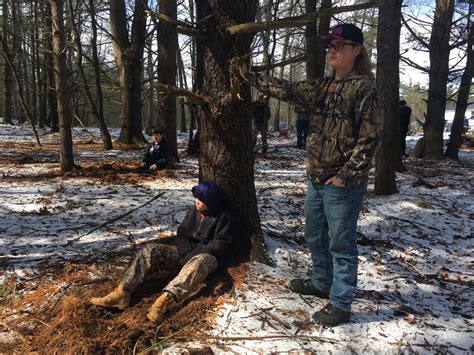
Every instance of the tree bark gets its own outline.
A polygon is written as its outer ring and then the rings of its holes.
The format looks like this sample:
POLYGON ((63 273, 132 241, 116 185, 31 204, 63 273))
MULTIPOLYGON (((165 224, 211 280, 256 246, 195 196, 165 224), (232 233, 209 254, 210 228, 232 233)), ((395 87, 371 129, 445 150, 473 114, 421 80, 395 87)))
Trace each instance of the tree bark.
MULTIPOLYGON (((279 132, 280 130, 281 107, 281 102, 279 99, 277 102, 277 107, 276 112, 273 119, 273 128, 275 132, 279 132)), ((289 51, 289 40, 290 32, 287 28, 286 33, 286 35, 284 39, 282 51, 282 62, 284 62, 285 61, 289 51)), ((284 75, 285 69, 283 65, 280 69, 279 75, 280 79, 284 79, 284 75)), ((294 2, 295 1, 291 0, 290 7, 290 14, 288 15, 292 16, 295 6, 294 7, 294 2)))
MULTIPOLYGON (((183 60, 182 61, 181 51, 177 51, 178 71, 179 82, 179 86, 184 89, 188 90, 188 85, 187 83, 183 60)), ((181 133, 185 133, 187 132, 186 123, 186 118, 185 99, 182 97, 179 98, 180 112, 180 131, 181 133)))
POLYGON ((146 142, 142 132, 142 117, 141 89, 143 66, 143 57, 145 41, 146 23, 145 12, 147 0, 136 0, 135 5, 131 33, 131 40, 129 41, 127 26, 127 18, 124 0, 115 0, 110 2, 110 22, 112 38, 112 45, 118 72, 118 77, 121 93, 121 110, 122 126, 120 134, 119 141, 126 144, 141 144, 146 142))
POLYGON ((241 87, 240 96, 245 100, 240 100, 233 87, 236 83, 229 71, 229 62, 233 57, 246 55, 250 52, 251 36, 247 35, 232 37, 220 29, 231 25, 255 20, 257 0, 219 0, 210 2, 206 0, 197 0, 198 20, 211 15, 207 20, 199 23, 208 37, 201 42, 204 49, 204 63, 205 81, 201 93, 206 97, 207 103, 199 112, 200 146, 199 156, 200 180, 214 180, 227 195, 231 211, 236 218, 238 225, 243 228, 238 243, 240 253, 250 255, 251 260, 266 262, 270 262, 265 246, 261 230, 254 185, 253 154, 251 135, 251 123, 246 116, 247 105, 250 99, 250 89, 246 86, 241 87))
MULTIPOLYGON (((330 16, 324 15, 319 17, 318 25, 316 27, 316 21, 309 23, 306 27, 305 33, 306 47, 306 51, 308 56, 306 64, 306 74, 308 80, 313 80, 324 76, 326 59, 326 52, 322 46, 318 45, 317 38, 321 35, 329 32, 330 22, 330 16)), ((316 8, 317 0, 305 0, 306 9, 306 13, 316 12, 316 8)), ((331 9, 332 5, 332 0, 321 0, 321 10, 331 9)))
POLYGON ((382 0, 379 9, 379 15, 377 39, 377 89, 379 96, 379 113, 383 118, 383 137, 381 145, 376 156, 375 193, 381 195, 388 195, 398 192, 396 184, 394 163, 400 152, 399 93, 399 68, 400 54, 399 49, 400 45, 401 11, 402 0, 382 0))
MULTIPOLYGON (((191 59, 192 67, 197 69, 194 70, 192 88, 193 92, 201 92, 204 81, 204 50, 202 44, 203 41, 197 41, 196 37, 192 37, 192 47, 191 59)), ((190 126, 188 138, 188 146, 187 153, 193 155, 197 155, 199 151, 199 122, 197 118, 197 106, 193 104, 190 107, 190 126), (194 135, 194 129, 196 129, 196 135, 194 135)), ((194 0, 189 0, 189 5, 192 23, 194 23, 195 17, 195 13, 194 0)))
MULTIPOLYGON (((160 21, 157 32, 158 46, 158 67, 157 71, 158 81, 162 84, 176 85, 177 61, 177 56, 178 38, 176 30, 176 25, 165 21, 160 21)), ((177 146, 176 130, 177 126, 176 113, 176 99, 173 95, 158 94, 157 99, 158 103, 157 108, 157 117, 158 127, 163 130, 163 134, 170 146, 170 157, 172 161, 179 161, 177 146)), ((161 13, 173 19, 177 19, 177 3, 173 0, 160 0, 160 13, 161 13)))
POLYGON ((472 21, 469 21, 470 27, 468 35, 466 66, 462 75, 457 99, 456 104, 455 114, 452 125, 450 138, 446 150, 445 156, 454 159, 458 159, 459 150, 462 140, 462 135, 464 127, 464 118, 468 103, 474 71, 474 32, 473 30, 474 26, 472 21))
POLYGON ((59 118, 60 148, 60 164, 61 172, 65 173, 74 169, 74 163, 71 126, 72 120, 72 113, 70 108, 69 95, 69 87, 67 77, 66 54, 67 56, 64 27, 63 10, 64 4, 63 0, 50 0, 52 25, 52 40, 55 84, 57 95, 57 110, 59 118))
POLYGON ((45 65, 47 69, 47 83, 48 117, 48 121, 51 127, 50 132, 55 133, 59 132, 59 121, 57 109, 58 105, 55 85, 54 70, 53 47, 52 48, 53 43, 52 32, 51 33, 52 25, 51 16, 48 14, 51 14, 51 5, 49 1, 46 4, 47 8, 46 23, 46 29, 45 34, 46 42, 45 65))
POLYGON ((154 99, 154 94, 155 90, 154 85, 154 74, 153 51, 152 47, 153 43, 153 38, 154 30, 148 36, 146 43, 147 43, 147 64, 146 69, 148 85, 147 90, 147 100, 146 111, 145 128, 145 132, 150 133, 152 132, 154 125, 154 105, 155 107, 154 99))
MULTIPOLYGON (((4 73, 4 77, 3 116, 4 122, 9 124, 12 123, 13 113, 13 84, 12 71, 7 61, 5 59, 3 66, 4 73)), ((4 41, 8 44, 8 29, 9 25, 8 18, 9 10, 8 5, 8 1, 3 1, 2 8, 3 19, 2 26, 2 36, 4 41)))
POLYGON ((449 57, 450 51, 449 44, 454 8, 454 0, 436 0, 436 6, 429 47, 430 64, 428 97, 427 106, 427 115, 424 127, 424 153, 426 158, 439 159, 443 158, 443 144, 444 118, 446 103, 447 82, 449 71, 449 57))

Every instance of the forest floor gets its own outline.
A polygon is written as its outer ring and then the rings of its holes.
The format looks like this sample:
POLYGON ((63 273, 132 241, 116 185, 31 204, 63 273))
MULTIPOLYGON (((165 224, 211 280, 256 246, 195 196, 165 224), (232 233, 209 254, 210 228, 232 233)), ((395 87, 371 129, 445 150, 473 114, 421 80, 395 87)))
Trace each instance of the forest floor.
MULTIPOLYGON (((378 353, 469 353, 474 351, 473 321, 474 151, 466 147, 460 152, 460 160, 429 161, 409 157, 404 161, 408 171, 396 175, 400 193, 389 196, 377 196, 370 192, 374 188, 372 175, 359 221, 358 234, 359 258, 358 286, 351 322, 335 328, 319 327, 311 322, 312 313, 325 305, 321 299, 291 293, 286 285, 290 278, 307 276, 310 271, 310 257, 303 238, 306 152, 294 148, 294 137, 271 135, 269 153, 255 155, 255 183, 263 231, 275 266, 252 263, 242 264, 210 277, 207 284, 157 327, 146 321, 145 314, 167 279, 152 280, 142 287, 132 299, 132 307, 122 312, 109 311, 90 305, 88 297, 105 294, 113 288, 136 250, 144 243, 171 236, 193 200, 190 189, 198 180, 198 161, 185 153, 186 134, 179 134, 180 163, 152 177, 133 174, 144 149, 119 148, 102 152, 96 130, 74 129, 74 161, 82 168, 62 176, 59 171, 58 135, 40 131, 41 147, 36 147, 31 130, 21 126, 0 125, 0 352, 79 353, 115 352, 138 353, 162 351, 166 353, 273 353, 285 352, 378 353)), ((409 137, 409 151, 419 137, 409 137)))

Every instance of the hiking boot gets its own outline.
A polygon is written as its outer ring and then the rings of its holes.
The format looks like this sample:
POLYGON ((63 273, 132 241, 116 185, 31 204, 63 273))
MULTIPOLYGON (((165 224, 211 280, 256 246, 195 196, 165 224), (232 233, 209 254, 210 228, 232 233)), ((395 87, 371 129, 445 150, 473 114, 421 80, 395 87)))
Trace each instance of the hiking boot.
POLYGON ((299 294, 306 295, 313 295, 325 299, 329 299, 329 292, 322 291, 315 287, 311 279, 292 279, 289 283, 289 289, 294 292, 299 294))
POLYGON ((108 308, 117 308, 123 310, 129 307, 130 300, 130 296, 131 296, 129 292, 124 290, 122 285, 120 284, 117 288, 105 296, 98 298, 90 298, 90 302, 95 305, 108 308))
POLYGON ((351 317, 351 312, 345 311, 329 303, 324 308, 319 311, 315 312, 312 317, 315 322, 322 325, 332 327, 345 323, 349 322, 351 317))
POLYGON ((151 321, 155 323, 160 323, 162 322, 167 311, 175 305, 177 305, 173 295, 170 292, 164 291, 158 298, 151 307, 146 317, 151 321))

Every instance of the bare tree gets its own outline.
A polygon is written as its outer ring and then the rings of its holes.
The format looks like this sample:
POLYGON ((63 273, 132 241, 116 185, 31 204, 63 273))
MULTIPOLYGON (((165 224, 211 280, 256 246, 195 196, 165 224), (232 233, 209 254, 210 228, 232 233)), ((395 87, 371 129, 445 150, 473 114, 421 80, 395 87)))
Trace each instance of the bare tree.
MULTIPOLYGON (((77 54, 76 59, 76 63, 83 87, 83 93, 91 110, 93 116, 99 127, 101 134, 103 148, 106 150, 110 150, 113 148, 111 138, 104 119, 102 103, 100 101, 98 106, 92 95, 92 94, 84 68, 83 63, 83 52, 81 38, 79 31, 76 24, 76 21, 71 0, 67 0, 71 25, 74 34, 74 38, 76 45, 76 50, 77 54)), ((92 50, 96 50, 96 46, 97 34, 95 26, 95 20, 92 0, 90 0, 89 9, 91 13, 91 21, 93 25, 92 50)), ((96 79, 99 74, 99 85, 97 88, 99 98, 102 95, 100 83, 100 74, 96 68, 96 79)), ((94 60, 94 65, 99 66, 97 55, 95 51, 94 60)))
MULTIPOLYGON (((305 36, 306 40, 307 62, 306 71, 307 75, 307 79, 311 80, 318 78, 323 77, 326 63, 326 52, 317 42, 317 38, 322 35, 329 32, 330 22, 330 16, 324 15, 319 18, 317 27, 315 22, 309 23, 306 27, 305 36)), ((306 13, 316 12, 317 0, 305 0, 306 8, 306 13)), ((332 0, 321 0, 321 10, 330 9, 332 6, 332 0)))
MULTIPOLYGON (((4 123, 12 123, 13 107, 13 81, 11 67, 10 69, 9 64, 6 60, 3 62, 4 78, 3 115, 4 123)), ((2 4, 2 38, 5 43, 9 43, 8 28, 9 28, 8 15, 10 10, 8 6, 9 2, 8 0, 4 0, 2 4)))
POLYGON ((69 95, 69 88, 67 76, 66 56, 67 54, 64 27, 64 4, 63 0, 50 0, 52 26, 53 56, 55 79, 55 84, 57 95, 57 109, 59 117, 60 147, 60 164, 61 172, 65 172, 73 170, 75 166, 73 154, 71 125, 72 121, 72 113, 70 108, 69 95))
POLYGON ((469 3, 469 7, 468 24, 466 54, 466 65, 461 78, 456 104, 455 114, 452 125, 450 138, 447 147, 445 155, 454 159, 458 159, 459 147, 460 149, 462 132, 464 127, 464 118, 469 99, 472 86, 472 80, 474 72, 474 26, 472 20, 472 15, 473 3, 469 3))
MULTIPOLYGON (((164 21, 160 21, 157 32, 158 46, 158 81, 163 84, 176 85, 177 63, 177 56, 178 38, 176 30, 176 24, 164 21)), ((164 135, 170 146, 170 155, 172 160, 177 161, 179 160, 177 148, 176 127, 177 129, 176 118, 176 100, 173 95, 162 94, 157 97, 158 103, 157 107, 158 125, 163 131, 164 135)), ((171 19, 177 19, 177 5, 175 0, 160 0, 160 13, 171 19)))
POLYGON ((432 28, 429 46, 430 62, 429 83, 426 121, 424 127, 424 153, 427 158, 432 158, 439 159, 443 157, 443 146, 444 116, 446 104, 446 90, 449 71, 449 59, 450 47, 449 43, 452 21, 454 10, 454 0, 436 0, 436 4, 435 15, 432 28))
POLYGON ((398 155, 400 155, 399 108, 399 69, 401 17, 401 10, 402 0, 381 0, 379 10, 377 41, 377 77, 376 82, 378 95, 380 100, 379 105, 378 114, 383 117, 383 139, 377 154, 376 161, 375 185, 374 192, 380 195, 389 195, 397 192, 395 173, 395 162, 398 155))
POLYGON ((142 109, 141 96, 141 90, 143 67, 143 57, 145 41, 146 24, 145 11, 147 4, 147 0, 136 0, 135 2, 130 39, 127 27, 127 14, 124 0, 115 0, 110 2, 110 23, 112 39, 112 45, 117 66, 121 96, 121 117, 123 121, 119 141, 123 143, 132 144, 132 143, 141 144, 146 142, 142 132, 142 120, 141 113, 142 109))

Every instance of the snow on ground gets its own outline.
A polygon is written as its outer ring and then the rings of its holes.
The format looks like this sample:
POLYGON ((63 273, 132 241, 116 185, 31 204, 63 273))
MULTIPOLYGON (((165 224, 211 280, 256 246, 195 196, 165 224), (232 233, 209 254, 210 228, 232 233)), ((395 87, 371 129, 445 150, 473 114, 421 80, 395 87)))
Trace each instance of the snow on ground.
MULTIPOLYGON (((381 352, 464 353, 473 351, 473 243, 474 209, 473 184, 474 151, 462 150, 460 161, 428 162, 411 158, 405 159, 408 171, 397 175, 399 194, 384 197, 374 195, 372 180, 359 221, 359 281, 351 323, 334 328, 325 328, 311 323, 311 314, 325 305, 322 299, 292 294, 285 286, 289 278, 307 277, 310 271, 310 256, 304 242, 305 152, 294 148, 293 139, 271 136, 269 154, 256 156, 255 183, 263 229, 275 266, 251 263, 248 278, 219 310, 212 349, 219 352, 258 353, 299 351, 377 353, 381 352)), ((190 190, 197 181, 198 162, 193 158, 185 157, 178 166, 176 173, 137 183, 107 183, 85 177, 71 179, 57 175, 45 179, 36 177, 58 167, 59 155, 36 148, 29 127, 0 125, 0 143, 9 143, 0 154, 2 161, 0 187, 0 285, 13 276, 21 283, 35 277, 44 263, 51 265, 68 261, 106 258, 109 254, 152 239, 159 233, 171 233, 184 217, 186 208, 192 201, 190 190), (135 208, 132 214, 99 229, 102 223, 135 208), (9 158, 19 158, 18 154, 26 155, 22 165, 10 162, 9 158), (164 195, 141 208, 137 208, 160 193, 164 195), (28 150, 28 154, 17 152, 19 143, 28 150)), ((74 156, 78 164, 104 159, 130 162, 140 159, 142 152, 117 150, 107 152, 82 150, 74 156)), ((75 140, 91 139, 90 131, 74 129, 75 140)), ((41 132, 42 143, 55 143, 59 137, 41 132)), ((412 150, 418 137, 409 137, 407 149, 412 150)), ((0 341, 5 341, 13 335, 2 329, 0 341)), ((180 135, 183 149, 186 135, 180 135)))

